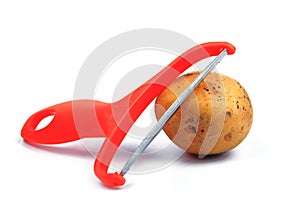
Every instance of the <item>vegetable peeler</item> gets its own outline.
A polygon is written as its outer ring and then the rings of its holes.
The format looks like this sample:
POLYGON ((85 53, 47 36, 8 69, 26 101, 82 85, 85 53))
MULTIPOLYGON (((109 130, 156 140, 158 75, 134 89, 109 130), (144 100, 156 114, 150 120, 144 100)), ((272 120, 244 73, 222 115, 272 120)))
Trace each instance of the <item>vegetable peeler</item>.
POLYGON ((127 133, 143 111, 151 102, 183 72, 192 65, 205 58, 218 55, 226 50, 227 55, 234 54, 235 48, 232 44, 225 42, 210 42, 195 46, 182 54, 157 74, 135 90, 123 98, 115 102, 109 103, 93 100, 75 100, 62 103, 46 108, 31 115, 25 123, 21 131, 21 135, 25 141, 41 144, 56 144, 74 141, 82 138, 101 137, 105 137, 105 140, 101 147, 94 164, 94 171, 96 176, 101 180, 104 185, 111 187, 124 185, 125 181, 124 176, 128 169, 124 168, 121 172, 109 173, 107 172, 114 155, 127 133), (39 123, 48 116, 54 116, 50 124, 40 130, 36 130, 39 123))

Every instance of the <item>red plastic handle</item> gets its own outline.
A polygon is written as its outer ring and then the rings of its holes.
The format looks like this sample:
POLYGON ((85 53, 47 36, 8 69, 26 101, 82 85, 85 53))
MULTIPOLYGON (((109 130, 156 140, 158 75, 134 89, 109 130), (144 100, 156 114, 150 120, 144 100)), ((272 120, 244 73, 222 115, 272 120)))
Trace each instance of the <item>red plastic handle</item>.
POLYGON ((94 164, 94 170, 97 177, 106 185, 110 187, 123 185, 125 181, 124 177, 116 172, 114 173, 107 173, 108 167, 110 164, 116 151, 133 123, 154 98, 158 95, 170 84, 175 80, 175 78, 192 65, 201 60, 210 56, 217 56, 222 50, 227 49, 228 54, 233 54, 235 51, 235 47, 227 42, 211 42, 195 46, 181 55, 159 73, 140 87, 120 101, 115 103, 116 105, 119 116, 115 119, 118 123, 114 127, 113 132, 105 140, 98 154, 94 164), (123 110, 119 110, 119 108, 126 108, 123 110))
POLYGON ((21 131, 21 135, 26 141, 31 142, 42 144, 56 144, 68 142, 77 140, 81 138, 92 137, 103 137, 105 136, 104 132, 99 125, 98 119, 95 115, 95 110, 102 110, 110 104, 92 100, 78 100, 76 101, 71 101, 55 105, 44 109, 34 114, 28 118, 23 127, 21 131), (40 122, 40 121, 49 116, 54 116, 51 122, 45 127, 39 130, 35 130, 40 122), (81 124, 85 124, 81 126, 81 124))

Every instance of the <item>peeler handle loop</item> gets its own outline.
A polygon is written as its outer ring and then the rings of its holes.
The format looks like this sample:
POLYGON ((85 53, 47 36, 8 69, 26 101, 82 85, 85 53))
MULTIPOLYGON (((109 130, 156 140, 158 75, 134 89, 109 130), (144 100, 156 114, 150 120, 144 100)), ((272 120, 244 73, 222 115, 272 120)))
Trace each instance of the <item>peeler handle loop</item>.
POLYGON ((62 103, 46 108, 35 113, 29 117, 23 126, 21 131, 21 135, 25 141, 34 143, 43 144, 57 144, 74 141, 82 138, 95 137, 104 137, 103 131, 99 125, 98 119, 96 115, 96 110, 105 107, 107 107, 105 103, 92 100, 76 100, 62 103), (44 119, 50 116, 54 116, 51 122, 45 127, 41 129, 37 130, 39 123, 44 119))

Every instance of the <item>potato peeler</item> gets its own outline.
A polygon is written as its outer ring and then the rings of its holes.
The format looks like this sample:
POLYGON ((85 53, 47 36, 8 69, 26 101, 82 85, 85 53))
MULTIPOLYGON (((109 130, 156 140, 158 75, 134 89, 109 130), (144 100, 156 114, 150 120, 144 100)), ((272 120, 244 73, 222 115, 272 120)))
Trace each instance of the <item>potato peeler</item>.
MULTIPOLYGON (((182 54, 157 74, 135 90, 123 98, 113 103, 109 103, 93 100, 75 100, 62 103, 46 108, 31 115, 25 123, 21 131, 21 135, 25 141, 41 144, 56 144, 74 141, 82 138, 101 137, 105 137, 105 140, 101 147, 94 164, 94 171, 96 176, 101 180, 104 185, 111 187, 125 185, 125 180, 124 175, 140 153, 148 146, 158 132, 158 129, 150 132, 156 133, 145 139, 125 165, 121 172, 108 173, 108 169, 114 155, 127 133, 143 111, 151 102, 183 72, 192 65, 205 58, 212 56, 219 56, 206 69, 207 74, 222 58, 226 54, 234 54, 235 48, 232 44, 225 42, 210 42, 195 46, 182 54), (48 116, 54 116, 53 120, 45 127, 37 131, 36 129, 39 123, 48 116)), ((198 81, 200 82, 205 76, 204 72, 198 81)), ((173 115, 169 115, 164 119, 166 120, 173 115)), ((179 107, 183 100, 176 105, 179 107)), ((159 122, 161 127, 164 123, 159 122)))

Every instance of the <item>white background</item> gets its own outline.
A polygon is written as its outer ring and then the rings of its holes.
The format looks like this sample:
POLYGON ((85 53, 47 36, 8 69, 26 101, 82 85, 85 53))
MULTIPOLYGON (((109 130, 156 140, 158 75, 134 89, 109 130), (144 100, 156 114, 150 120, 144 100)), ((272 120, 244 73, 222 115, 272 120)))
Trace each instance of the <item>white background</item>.
POLYGON ((107 1, 103 4, 99 1, 50 1, 46 3, 39 1, 13 1, 0 2, 0 83, 1 87, 0 122, 0 153, 1 157, 0 184, 0 198, 39 199, 70 199, 74 198, 97 199, 153 199, 159 197, 185 199, 191 198, 212 199, 254 199, 258 198, 299 199, 299 131, 299 76, 297 72, 299 67, 299 21, 300 15, 297 1, 288 0, 282 1, 232 1, 166 1, 107 1), (40 148, 25 144, 20 137, 20 131, 25 120, 33 113, 48 106, 72 99, 75 81, 81 66, 88 55, 100 44, 114 35, 137 28, 161 28, 168 29, 184 34, 198 43, 223 40, 233 43, 237 48, 236 55, 226 58, 218 68, 219 71, 238 80, 247 90, 254 106, 254 121, 251 131, 245 141, 233 151, 218 157, 202 160, 197 160, 185 155, 171 166, 155 173, 126 176, 127 182, 123 188, 109 189, 101 185, 93 173, 93 158, 85 151, 80 142, 68 144, 64 146, 40 148))

